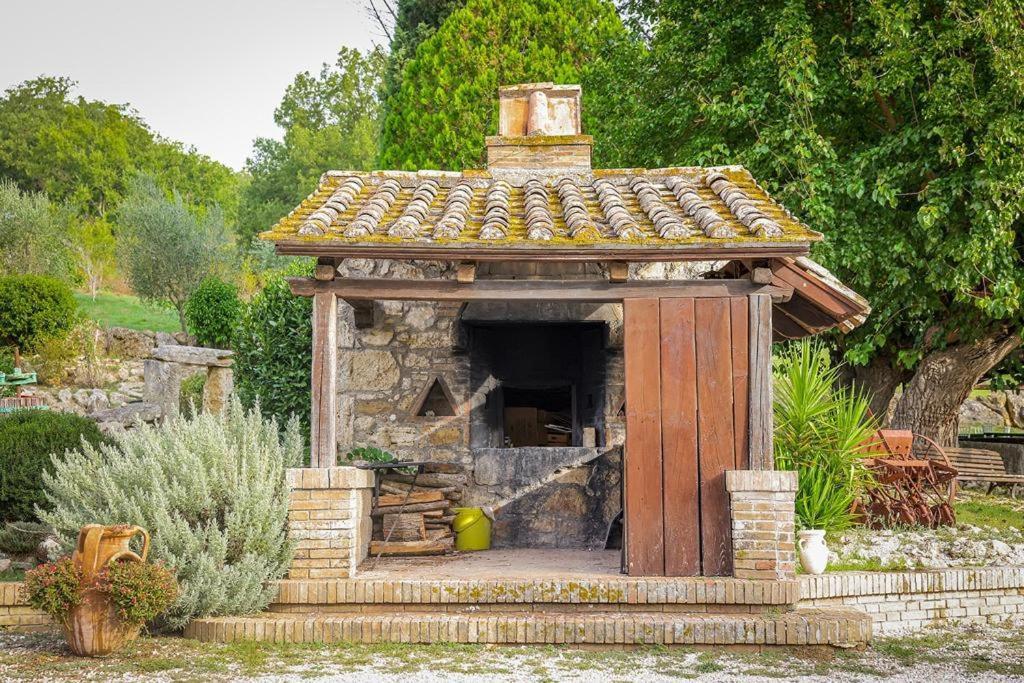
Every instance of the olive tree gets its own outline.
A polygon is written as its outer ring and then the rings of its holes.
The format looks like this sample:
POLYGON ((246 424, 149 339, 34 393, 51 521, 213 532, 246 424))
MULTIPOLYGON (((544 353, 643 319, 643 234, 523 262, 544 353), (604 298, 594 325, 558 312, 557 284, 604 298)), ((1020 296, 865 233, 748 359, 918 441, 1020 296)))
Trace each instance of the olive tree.
POLYGON ((182 330, 186 330, 185 305, 189 297, 206 277, 215 271, 226 257, 229 243, 221 212, 215 208, 200 212, 191 211, 177 194, 168 199, 149 177, 140 176, 132 183, 128 195, 119 209, 119 223, 118 248, 121 264, 135 293, 145 301, 172 305, 178 314, 182 330))

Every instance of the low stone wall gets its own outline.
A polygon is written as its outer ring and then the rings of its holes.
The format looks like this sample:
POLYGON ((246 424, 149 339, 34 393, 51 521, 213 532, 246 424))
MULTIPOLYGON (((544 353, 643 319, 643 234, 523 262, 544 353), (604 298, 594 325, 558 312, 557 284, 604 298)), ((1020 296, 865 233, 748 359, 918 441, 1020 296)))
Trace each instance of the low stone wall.
POLYGON ((930 625, 953 622, 966 623, 991 623, 1009 620, 1024 621, 1024 567, 995 567, 896 572, 847 572, 801 577, 801 607, 818 607, 842 605, 860 608, 873 618, 875 635, 916 631, 930 625))
POLYGON ((53 624, 48 615, 27 605, 21 598, 21 582, 0 582, 0 630, 10 630, 22 632, 42 630, 52 628, 53 624))

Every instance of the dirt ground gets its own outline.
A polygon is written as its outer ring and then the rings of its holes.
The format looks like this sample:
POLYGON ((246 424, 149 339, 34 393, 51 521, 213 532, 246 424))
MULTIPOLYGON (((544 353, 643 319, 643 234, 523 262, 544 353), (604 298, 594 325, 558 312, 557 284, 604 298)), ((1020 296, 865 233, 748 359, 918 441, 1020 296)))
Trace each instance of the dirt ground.
POLYGON ((453 681, 561 681, 602 683, 688 679, 702 681, 858 681, 884 679, 891 681, 1024 681, 1024 630, 1007 626, 930 629, 921 635, 879 639, 866 651, 839 651, 776 649, 760 652, 740 652, 653 647, 620 651, 573 650, 548 647, 500 647, 457 645, 297 645, 281 646, 247 643, 223 645, 202 644, 176 637, 142 637, 124 652, 103 660, 73 658, 57 634, 0 634, 0 680, 5 681, 380 681, 407 683, 453 681))

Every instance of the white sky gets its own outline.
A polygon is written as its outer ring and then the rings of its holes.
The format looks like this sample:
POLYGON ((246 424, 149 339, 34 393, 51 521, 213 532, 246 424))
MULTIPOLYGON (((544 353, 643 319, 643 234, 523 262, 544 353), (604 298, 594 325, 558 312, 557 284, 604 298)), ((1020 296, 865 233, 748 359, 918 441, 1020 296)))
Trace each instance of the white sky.
POLYGON ((367 15, 363 0, 10 0, 0 0, 0 91, 42 74, 67 76, 78 82, 78 94, 88 98, 132 105, 153 130, 170 139, 178 140, 232 167, 241 168, 256 137, 281 137, 271 117, 287 86, 300 70, 318 71, 322 62, 333 62, 340 45, 365 49, 385 41, 379 29, 367 15))

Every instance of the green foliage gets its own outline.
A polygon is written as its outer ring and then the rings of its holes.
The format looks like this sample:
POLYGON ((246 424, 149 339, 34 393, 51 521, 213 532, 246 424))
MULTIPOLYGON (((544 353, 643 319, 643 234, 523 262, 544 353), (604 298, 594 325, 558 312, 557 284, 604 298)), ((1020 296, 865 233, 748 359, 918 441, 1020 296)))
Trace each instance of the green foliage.
POLYGON ((421 168, 456 169, 482 167, 485 157, 484 136, 496 134, 498 117, 497 96, 498 86, 533 81, 578 82, 609 41, 616 41, 625 33, 612 3, 605 0, 582 0, 569 4, 555 0, 529 0, 513 3, 490 0, 469 0, 453 11, 430 37, 420 43, 402 71, 400 88, 385 101, 381 157, 384 167, 415 170, 421 168))
POLYGON ((68 279, 72 273, 67 240, 65 236, 67 217, 41 193, 23 192, 9 179, 0 179, 0 275, 11 274, 29 274, 50 276, 59 279, 68 279))
POLYGON ((160 563, 132 562, 114 562, 103 568, 96 576, 95 586, 98 591, 105 594, 113 605, 122 621, 131 625, 140 625, 154 620, 173 604, 178 594, 178 587, 173 573, 160 563))
POLYGON ((354 447, 345 454, 345 459, 349 462, 361 461, 374 462, 391 462, 397 460, 393 453, 377 447, 371 446, 364 446, 360 447, 354 447))
POLYGON ((177 143, 160 138, 126 105, 115 105, 73 97, 74 82, 66 78, 41 77, 10 88, 0 98, 0 176, 12 179, 24 190, 43 191, 54 201, 71 204, 84 216, 101 217, 118 205, 126 193, 128 181, 138 172, 150 173, 164 190, 177 190, 190 204, 206 207, 221 206, 230 221, 234 219, 237 209, 240 176, 227 167, 177 143))
POLYGON ((65 335, 75 325, 79 318, 76 301, 67 285, 55 279, 36 275, 0 276, 0 345, 17 347, 23 350, 32 350, 48 339, 65 335))
POLYGON ((406 64, 414 55, 419 45, 434 34, 451 12, 465 4, 464 0, 398 0, 394 26, 391 35, 387 60, 381 91, 383 101, 387 101, 398 93, 402 82, 402 75, 406 64))
POLYGON ((76 276, 95 301, 101 288, 109 284, 115 279, 117 271, 116 256, 116 243, 112 224, 104 218, 85 218, 72 221, 71 228, 71 250, 76 276))
POLYGON ((240 243, 247 244, 260 232, 267 229, 304 199, 324 171, 331 169, 370 170, 376 157, 379 107, 377 96, 384 59, 380 50, 363 53, 349 48, 342 48, 334 65, 324 65, 317 76, 304 71, 296 76, 275 112, 275 121, 284 131, 283 141, 266 138, 257 138, 246 168, 252 179, 243 191, 239 223, 240 243))
POLYGON ((796 514, 800 527, 838 531, 852 524, 851 506, 861 495, 869 474, 863 465, 861 453, 862 445, 874 434, 876 426, 868 411, 868 400, 860 393, 838 385, 838 371, 832 365, 828 351, 824 346, 804 340, 790 348, 778 359, 774 380, 775 460, 776 470, 797 470, 799 479, 796 501, 796 514))
POLYGON ((229 349, 232 345, 232 335, 239 318, 241 310, 237 287, 212 276, 207 276, 187 299, 184 312, 188 331, 195 336, 200 345, 214 348, 229 349))
MULTIPOLYGON (((295 415, 300 420, 303 434, 308 434, 310 407, 310 374, 312 346, 311 298, 293 296, 284 277, 277 276, 245 307, 235 334, 234 378, 236 391, 245 405, 259 405, 264 414, 276 416, 282 419, 295 415)), ((293 274, 309 274, 309 268, 304 264, 294 269, 293 274)))
POLYGON ((182 414, 192 415, 201 410, 203 403, 203 394, 206 377, 205 373, 199 373, 186 378, 181 383, 179 399, 179 409, 182 414))
POLYGON ((609 71, 608 98, 600 115, 608 121, 618 162, 649 167, 683 163, 742 163, 792 210, 829 238, 814 252, 848 284, 871 300, 874 310, 866 325, 840 341, 849 361, 860 365, 879 355, 895 366, 914 367, 929 351, 1006 328, 1020 331, 1024 298, 1021 218, 1024 207, 1024 37, 1022 4, 1008 0, 967 0, 945 3, 922 0, 848 0, 825 3, 779 0, 755 3, 634 0, 627 5, 636 20, 637 40, 609 71))
POLYGON ((43 478, 49 509, 41 517, 54 528, 65 548, 73 546, 80 526, 91 523, 139 525, 152 531, 151 556, 175 571, 180 585, 180 594, 161 622, 174 629, 199 616, 254 613, 266 607, 275 590, 267 583, 285 575, 292 553, 285 534, 288 494, 283 470, 300 462, 302 445, 296 421, 291 421, 281 438, 276 422, 263 420, 257 411, 244 412, 236 399, 223 416, 203 413, 191 419, 178 419, 157 427, 146 426, 115 436, 112 444, 73 451, 43 478))
POLYGON ((188 208, 177 194, 169 200, 148 177, 139 176, 119 210, 122 230, 118 237, 120 259, 133 289, 143 301, 172 305, 178 313, 182 331, 187 327, 184 314, 185 303, 206 276, 211 274, 224 259, 228 242, 222 214, 216 208, 198 216, 188 208))
POLYGON ((40 542, 51 533, 51 529, 46 525, 28 521, 6 522, 0 530, 0 552, 9 554, 22 555, 35 552, 40 542))
POLYGON ((75 607, 82 602, 86 586, 82 572, 68 556, 53 563, 46 563, 26 572, 22 593, 29 605, 46 613, 59 622, 75 607))
POLYGON ((62 458, 66 450, 80 447, 83 440, 94 445, 103 443, 105 438, 92 420, 74 414, 39 410, 21 410, 5 415, 0 415, 0 521, 21 521, 35 519, 35 506, 44 504, 45 500, 42 491, 42 474, 53 470, 53 460, 62 458))

